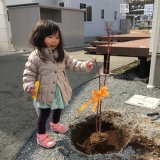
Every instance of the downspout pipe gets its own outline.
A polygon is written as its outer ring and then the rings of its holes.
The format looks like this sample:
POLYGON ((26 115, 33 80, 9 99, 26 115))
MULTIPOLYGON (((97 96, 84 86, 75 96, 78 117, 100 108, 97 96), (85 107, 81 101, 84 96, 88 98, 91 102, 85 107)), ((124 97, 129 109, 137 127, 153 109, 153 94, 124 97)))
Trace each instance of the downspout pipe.
POLYGON ((156 25, 152 26, 152 31, 154 31, 154 34, 152 44, 153 47, 152 48, 151 64, 150 69, 149 82, 147 86, 147 88, 154 88, 155 86, 154 82, 155 72, 156 60, 157 56, 158 42, 159 35, 160 25, 160 17, 159 19, 160 11, 160 0, 156 0, 157 5, 156 12, 154 11, 156 15, 155 16, 155 24, 156 25))

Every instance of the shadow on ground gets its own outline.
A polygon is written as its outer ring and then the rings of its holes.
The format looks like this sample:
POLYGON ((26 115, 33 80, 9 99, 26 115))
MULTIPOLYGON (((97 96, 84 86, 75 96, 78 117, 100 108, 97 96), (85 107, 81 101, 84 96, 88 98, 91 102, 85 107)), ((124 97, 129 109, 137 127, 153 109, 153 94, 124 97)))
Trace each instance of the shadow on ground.
MULTIPOLYGON (((137 77, 138 79, 139 69, 139 62, 134 62, 132 63, 127 65, 116 69, 112 71, 112 76, 115 78, 123 79, 128 80, 136 80, 137 77)), ((142 78, 142 81, 146 81, 144 82, 148 83, 149 74, 150 70, 150 62, 152 61, 148 61, 146 65, 145 76, 146 77, 142 78)))

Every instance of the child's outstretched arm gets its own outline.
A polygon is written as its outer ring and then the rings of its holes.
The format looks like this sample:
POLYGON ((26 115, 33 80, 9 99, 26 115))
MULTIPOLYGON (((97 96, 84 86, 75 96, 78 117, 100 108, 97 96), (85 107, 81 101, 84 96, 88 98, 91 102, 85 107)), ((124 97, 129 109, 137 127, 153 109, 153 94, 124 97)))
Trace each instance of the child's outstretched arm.
POLYGON ((69 56, 67 52, 65 52, 66 64, 66 68, 72 71, 79 72, 89 72, 93 67, 93 66, 92 62, 88 61, 79 61, 75 59, 70 56, 69 56))

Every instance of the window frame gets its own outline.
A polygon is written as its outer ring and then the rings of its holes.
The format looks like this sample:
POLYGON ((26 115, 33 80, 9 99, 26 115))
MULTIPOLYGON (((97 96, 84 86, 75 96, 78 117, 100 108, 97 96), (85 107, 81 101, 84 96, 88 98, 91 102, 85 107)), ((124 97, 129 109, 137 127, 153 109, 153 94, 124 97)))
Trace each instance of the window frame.
POLYGON ((92 5, 87 5, 86 12, 86 21, 88 22, 92 22, 92 5), (90 13, 88 13, 89 10, 88 9, 90 8, 90 13))
POLYGON ((60 2, 59 5, 59 7, 64 7, 64 2, 60 2), (60 5, 63 4, 62 6, 60 5))
POLYGON ((104 20, 104 9, 101 9, 101 19, 104 20), (103 14, 102 12, 103 10, 103 14))
POLYGON ((88 5, 85 3, 79 3, 79 8, 83 10, 85 10, 84 13, 84 22, 92 22, 93 16, 92 17, 93 13, 92 15, 92 9, 93 9, 92 5, 88 5), (89 12, 88 14, 89 10, 87 9, 91 8, 90 11, 91 9, 90 16, 91 17, 87 17, 89 16, 89 12))
POLYGON ((83 10, 85 10, 84 13, 84 21, 85 23, 87 18, 86 15, 86 4, 84 3, 79 3, 79 8, 83 10), (80 5, 84 5, 84 7, 82 6, 80 5))
POLYGON ((114 11, 114 20, 118 19, 117 18, 117 11, 114 11))

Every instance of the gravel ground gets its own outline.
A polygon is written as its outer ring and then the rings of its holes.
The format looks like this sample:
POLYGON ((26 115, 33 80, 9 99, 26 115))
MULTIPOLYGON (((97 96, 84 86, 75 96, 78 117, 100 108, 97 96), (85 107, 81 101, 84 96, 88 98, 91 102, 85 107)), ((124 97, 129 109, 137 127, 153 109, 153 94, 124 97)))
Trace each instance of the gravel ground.
MULTIPOLYGON (((160 130, 157 128, 155 126, 160 124, 160 119, 156 120, 155 122, 151 122, 151 118, 146 115, 148 113, 153 111, 153 110, 141 107, 124 104, 124 102, 136 94, 150 97, 159 98, 160 92, 159 88, 148 89, 147 84, 141 81, 129 81, 121 79, 115 78, 112 76, 107 78, 107 85, 109 89, 110 97, 103 100, 103 111, 113 110, 117 112, 121 113, 122 117, 130 122, 134 123, 134 128, 140 128, 140 130, 145 129, 143 132, 149 139, 154 139, 159 146, 160 144, 158 135, 160 134, 160 130), (134 117, 136 116, 140 119, 146 119, 146 122, 142 123, 142 121, 136 121, 134 117)), ((106 154, 86 155, 74 148, 71 141, 71 129, 65 134, 58 134, 51 132, 47 124, 47 130, 50 136, 54 138, 57 142, 56 146, 50 149, 45 149, 36 144, 35 132, 28 141, 28 142, 25 146, 21 151, 17 158, 17 160, 61 160, 117 160, 121 159, 132 160, 136 160, 136 152, 130 147, 125 148, 122 152, 117 153, 113 154, 106 154)), ((83 84, 77 88, 73 92, 73 97, 69 104, 69 107, 65 109, 62 115, 61 120, 62 123, 67 126, 70 125, 74 126, 79 123, 86 120, 86 118, 94 115, 90 107, 86 108, 80 116, 77 112, 77 109, 84 103, 89 100, 89 98, 91 95, 91 90, 97 90, 98 86, 98 78, 96 78, 83 84)), ((159 111, 160 107, 159 105, 154 111, 159 111)), ((152 155, 148 158, 154 159, 155 155, 152 155)), ((145 159, 143 156, 141 159, 145 159)))
MULTIPOLYGON (((0 54, 0 96, 0 154, 0 159, 5 160, 9 160, 16 159, 13 157, 17 157, 17 153, 19 153, 19 151, 25 144, 28 139, 33 133, 36 127, 37 116, 35 111, 33 107, 33 102, 31 96, 23 91, 22 84, 22 75, 24 68, 24 66, 30 53, 31 52, 17 52, 13 53, 8 53, 0 54)), ((76 74, 72 72, 67 72, 67 73, 72 89, 74 89, 85 82, 97 76, 97 72, 94 66, 92 71, 87 74, 86 73, 76 74)), ((82 47, 78 47, 66 49, 69 54, 74 58, 81 60, 92 60, 91 57, 95 58, 95 55, 90 55, 86 54, 83 50, 84 46, 80 46, 82 47)), ((110 68, 112 70, 129 63, 134 62, 135 57, 121 57, 116 56, 111 57, 111 61, 110 68)), ((97 59, 98 65, 102 74, 103 68, 103 56, 98 56, 97 59)))
MULTIPOLYGON (((38 146, 35 141, 35 124, 37 119, 36 114, 33 107, 31 97, 23 92, 22 83, 22 75, 24 68, 24 64, 26 63, 29 52, 22 53, 18 52, 18 53, 5 54, 0 54, 0 94, 1 92, 0 101, 0 159, 4 160, 19 159, 25 160, 34 159, 39 160, 43 159, 48 160, 67 159, 71 160, 78 159, 87 159, 87 157, 91 159, 109 159, 107 155, 101 155, 87 156, 80 153, 73 147, 70 141, 70 131, 64 135, 56 134, 49 132, 50 135, 54 137, 57 141, 57 146, 51 149, 46 150, 38 146), (17 158, 17 152, 19 153, 17 158), (25 142, 28 141, 27 145, 25 142)), ((95 79, 85 84, 83 83, 97 76, 95 68, 88 74, 76 74, 74 77, 71 72, 67 72, 70 83, 73 89, 80 85, 73 93, 73 98, 70 102, 70 106, 64 111, 62 118, 62 122, 67 125, 70 123, 75 124, 80 122, 85 119, 83 118, 93 114, 90 109, 86 109, 86 111, 81 115, 77 115, 77 109, 83 102, 87 101, 91 91, 92 87, 96 88, 95 84, 97 80, 95 79)), ((153 97, 158 97, 158 89, 149 90, 146 88, 146 84, 138 81, 128 81, 118 80, 116 75, 116 78, 110 77, 107 79, 113 81, 113 83, 108 82, 109 89, 117 94, 111 97, 108 99, 107 104, 111 108, 119 108, 117 105, 118 103, 121 109, 125 100, 134 94, 141 92, 136 90, 143 87, 142 94, 149 95, 153 97), (131 87, 126 93, 121 92, 121 90, 125 90, 131 87), (132 86, 133 82, 136 87, 132 86), (121 99, 120 103, 119 103, 119 99, 121 99), (116 87, 118 89, 115 91, 116 87), (114 105, 112 104, 114 101, 114 105)), ((137 58, 131 57, 117 57, 111 56, 110 70, 113 70, 129 63, 133 62, 137 58)), ((74 58, 81 60, 89 60, 96 55, 88 55, 84 54, 83 47, 73 48, 67 50, 71 55, 74 58)), ((100 68, 101 74, 103 69, 103 56, 98 56, 98 65, 100 68)), ((128 106, 131 110, 135 111, 135 107, 128 106)), ((143 112, 148 112, 148 110, 144 109, 143 112)), ((128 154, 133 152, 129 150, 128 154)), ((136 75, 132 75, 131 79, 136 75)))

